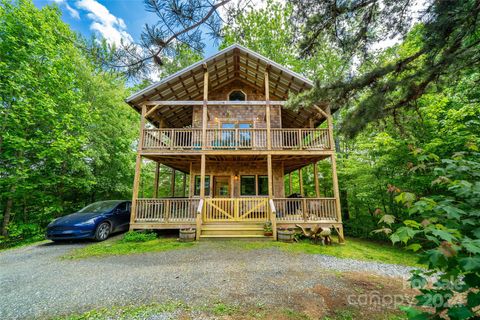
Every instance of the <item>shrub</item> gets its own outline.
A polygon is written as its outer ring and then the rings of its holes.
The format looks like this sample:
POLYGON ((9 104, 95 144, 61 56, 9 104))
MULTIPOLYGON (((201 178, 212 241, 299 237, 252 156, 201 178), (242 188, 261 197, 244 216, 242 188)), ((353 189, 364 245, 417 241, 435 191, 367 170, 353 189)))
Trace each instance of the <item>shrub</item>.
MULTIPOLYGON (((437 179, 431 183, 437 186, 439 191, 435 194, 427 197, 418 197, 414 193, 402 192, 395 199, 406 206, 410 219, 403 221, 403 226, 395 230, 391 237, 392 243, 401 242, 408 244, 410 249, 421 252, 421 262, 428 265, 428 270, 416 270, 410 280, 412 287, 420 288, 420 294, 416 297, 417 305, 430 308, 425 310, 421 310, 410 307, 403 307, 409 318, 417 320, 430 319, 443 319, 447 315, 451 320, 477 318, 480 301, 480 228, 478 223, 480 215, 480 154, 476 153, 469 159, 462 154, 457 154, 451 159, 444 159, 439 167, 435 168, 437 179), (433 286, 428 285, 429 280, 433 280, 433 286)), ((394 216, 383 220, 387 225, 394 220, 394 216)), ((391 230, 388 225, 383 230, 391 230)))
POLYGON ((144 242, 154 240, 158 237, 157 236, 154 232, 147 232, 129 231, 124 235, 123 242, 144 242))

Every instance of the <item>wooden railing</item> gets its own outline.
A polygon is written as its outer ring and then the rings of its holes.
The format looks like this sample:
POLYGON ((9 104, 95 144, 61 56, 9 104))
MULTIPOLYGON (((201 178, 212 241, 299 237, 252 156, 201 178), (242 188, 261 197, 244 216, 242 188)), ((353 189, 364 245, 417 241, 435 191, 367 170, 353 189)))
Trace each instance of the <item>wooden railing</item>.
POLYGON ((284 150, 287 149, 296 150, 326 150, 330 149, 329 129, 271 129, 272 144, 272 149, 284 150))
MULTIPOLYGON (((267 129, 261 128, 251 129, 214 129, 210 128, 206 130, 206 140, 204 146, 202 142, 202 129, 193 128, 195 129, 145 129, 143 132, 144 136, 143 149, 182 150, 257 150, 267 150, 267 129)), ((330 138, 328 129, 271 129, 271 150, 331 150, 330 138)))
POLYGON ((167 149, 174 150, 189 149, 187 150, 196 149, 201 149, 202 145, 202 129, 144 129, 144 136, 143 149, 167 149))
POLYGON ((177 223, 184 222, 195 223, 196 213, 199 203, 199 199, 185 198, 171 198, 167 199, 137 199, 135 217, 135 222, 140 223, 145 222, 168 223, 177 223))
POLYGON ((271 221, 273 226, 276 223, 324 222, 333 222, 337 221, 335 198, 275 198, 257 197, 255 198, 207 198, 203 200, 194 198, 138 199, 136 203, 135 223, 187 223, 201 227, 202 222, 218 222, 239 221, 262 222, 271 221))
POLYGON ((262 149, 266 149, 267 143, 267 129, 242 129, 236 128, 234 129, 207 129, 207 141, 206 147, 209 149, 227 149, 231 150, 240 149, 251 149, 255 150, 262 149))
POLYGON ((276 211, 277 221, 282 222, 307 222, 330 221, 336 221, 337 219, 335 198, 274 198, 273 200, 276 211))
POLYGON ((205 199, 205 204, 204 208, 203 221, 207 222, 222 221, 268 221, 269 217, 268 198, 262 198, 213 198, 205 199))

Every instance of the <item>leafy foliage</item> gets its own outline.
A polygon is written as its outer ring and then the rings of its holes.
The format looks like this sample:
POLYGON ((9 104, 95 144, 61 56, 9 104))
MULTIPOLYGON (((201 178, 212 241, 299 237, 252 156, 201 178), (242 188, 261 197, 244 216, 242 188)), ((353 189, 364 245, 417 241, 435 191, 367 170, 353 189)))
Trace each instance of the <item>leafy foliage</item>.
POLYGON ((156 234, 152 232, 148 232, 128 231, 124 236, 122 240, 124 242, 144 242, 154 240, 158 237, 157 236, 156 234))
MULTIPOLYGON (((475 312, 480 304, 478 297, 478 289, 480 285, 480 229, 478 223, 480 219, 480 170, 479 153, 468 154, 458 153, 451 159, 444 159, 434 170, 436 178, 432 183, 440 189, 435 195, 419 197, 411 193, 401 192, 396 196, 396 200, 406 206, 410 218, 403 221, 403 226, 399 227, 390 237, 393 243, 402 242, 409 245, 410 249, 414 251, 422 250, 421 261, 428 266, 428 271, 417 270, 410 280, 413 286, 419 288, 422 293, 417 297, 418 305, 433 308, 434 319, 440 319, 445 312, 452 319, 468 319, 474 317, 475 312), (427 286, 430 276, 434 276, 433 286, 427 286)), ((408 308, 404 309, 410 317, 416 319, 432 319, 430 312, 408 308)), ((383 221, 391 226, 391 221, 383 221)))
POLYGON ((137 136, 137 119, 131 110, 122 100, 128 93, 123 82, 113 75, 104 73, 83 54, 71 40, 77 37, 61 20, 59 9, 47 5, 39 11, 30 1, 3 1, 0 6, 0 99, 1 106, 0 155, 0 202, 3 219, 1 234, 6 242, 17 242, 43 233, 43 229, 52 218, 71 212, 96 199, 128 198, 133 179, 134 153, 134 140, 137 136))
POLYGON ((392 1, 293 1, 296 11, 296 21, 302 27, 302 36, 301 47, 308 53, 313 53, 325 43, 325 39, 344 51, 344 55, 351 63, 357 61, 349 77, 339 78, 327 84, 317 80, 314 89, 300 95, 292 101, 294 106, 309 105, 325 101, 331 104, 333 109, 339 109, 353 102, 357 106, 348 114, 343 131, 351 137, 359 133, 368 123, 398 114, 401 109, 414 109, 417 101, 431 89, 444 81, 454 82, 462 72, 479 66, 479 42, 480 44, 478 15, 480 11, 479 2, 474 0, 456 1, 436 1, 428 2, 421 23, 406 37, 411 44, 408 50, 397 52, 393 59, 383 60, 383 52, 378 53, 370 48, 380 40, 384 40, 389 36, 405 36, 408 29, 408 19, 405 19, 413 5, 413 1, 408 0, 392 1))

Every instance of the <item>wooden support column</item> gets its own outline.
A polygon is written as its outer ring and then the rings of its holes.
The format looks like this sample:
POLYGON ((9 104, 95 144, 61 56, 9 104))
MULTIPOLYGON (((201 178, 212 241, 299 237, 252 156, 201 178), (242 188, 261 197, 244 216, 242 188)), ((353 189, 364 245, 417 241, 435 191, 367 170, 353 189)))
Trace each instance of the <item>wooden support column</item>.
MULTIPOLYGON (((342 224, 342 219, 340 199, 338 180, 337 174, 336 157, 334 152, 330 157, 331 158, 332 174, 333 193, 334 193, 336 211, 337 215, 337 222, 342 224)), ((326 113, 328 114, 327 120, 330 137, 330 141, 332 150, 335 150, 334 144, 333 131, 333 121, 330 107, 327 107, 326 113)), ((342 243, 345 241, 343 231, 343 226, 338 227, 339 238, 339 242, 342 243)))
POLYGON ((140 124, 140 130, 139 135, 140 135, 137 152, 135 170, 134 182, 132 194, 132 201, 130 221, 130 230, 133 230, 136 217, 137 202, 139 189, 142 160, 141 152, 142 152, 144 137, 145 118, 146 112, 146 105, 142 105, 141 110, 142 110, 140 124))
POLYGON ((206 162, 206 158, 205 154, 202 154, 201 157, 201 167, 200 178, 201 176, 200 183, 200 198, 203 199, 205 198, 205 178, 206 162))
POLYGON ((271 150, 271 114, 270 116, 271 110, 270 104, 269 85, 269 66, 267 66, 264 76, 265 80, 265 90, 266 110, 266 116, 267 136, 267 150, 271 150))
POLYGON ((159 162, 156 162, 155 176, 154 179, 154 189, 153 198, 158 198, 159 179, 160 164, 159 162))
POLYGON ((304 196, 304 192, 303 179, 302 168, 298 169, 299 184, 300 188, 300 193, 303 197, 304 196))
POLYGON ((207 141, 207 131, 208 111, 207 107, 208 97, 208 86, 209 76, 207 66, 206 64, 203 65, 204 71, 204 78, 203 97, 202 118, 202 149, 206 149, 207 141))
POLYGON ((320 193, 318 177, 318 162, 314 162, 313 164, 314 168, 314 174, 315 190, 316 198, 318 198, 320 197, 320 193))
POLYGON ((267 160, 268 184, 268 188, 269 198, 273 198, 273 183, 272 164, 272 157, 269 153, 269 155, 267 155, 267 160))
POLYGON ((193 166, 193 162, 190 162, 189 177, 189 198, 193 198, 194 194, 194 181, 193 166))
POLYGON ((184 173, 183 174, 183 179, 182 192, 182 196, 185 197, 186 195, 186 175, 188 174, 184 173))

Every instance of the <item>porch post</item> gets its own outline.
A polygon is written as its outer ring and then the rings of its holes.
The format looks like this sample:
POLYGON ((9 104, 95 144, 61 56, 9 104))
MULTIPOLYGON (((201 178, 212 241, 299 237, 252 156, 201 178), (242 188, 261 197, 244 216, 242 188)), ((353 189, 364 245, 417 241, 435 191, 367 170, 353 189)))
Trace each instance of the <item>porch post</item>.
POLYGON ((189 198, 193 198, 194 194, 194 183, 193 166, 193 162, 190 162, 189 177, 189 189, 188 187, 189 193, 189 198))
POLYGON ((269 66, 267 66, 267 67, 264 74, 265 82, 265 90, 266 110, 266 114, 267 138, 267 150, 271 150, 271 119, 270 112, 271 110, 270 105, 269 84, 269 66))
MULTIPOLYGON (((338 181, 337 172, 335 152, 330 155, 331 159, 332 173, 332 182, 335 201, 335 205, 337 216, 337 222, 341 224, 342 223, 341 206, 340 201, 338 181)), ((335 151, 333 135, 333 122, 330 107, 327 107, 327 113, 328 115, 327 120, 330 138, 330 142, 332 150, 335 151)), ((343 225, 338 226, 339 240, 340 243, 344 243, 343 225)))
POLYGON ((207 66, 206 64, 203 65, 204 71, 204 78, 203 97, 202 118, 202 149, 206 149, 207 141, 207 130, 208 112, 207 108, 208 94, 208 86, 209 76, 207 66))
POLYGON ((155 174, 154 183, 154 191, 153 198, 158 198, 159 179, 160 164, 159 162, 156 162, 155 174))
POLYGON ((318 198, 320 197, 320 193, 318 177, 318 162, 314 162, 313 164, 314 168, 314 176, 315 188, 316 198, 318 198))
POLYGON ((200 183, 200 198, 203 199, 205 198, 205 178, 206 162, 206 158, 205 154, 202 154, 201 157, 201 167, 200 178, 201 176, 200 183))
POLYGON ((141 152, 142 152, 144 137, 145 118, 146 112, 146 106, 144 103, 141 107, 142 109, 141 113, 140 128, 140 135, 137 152, 135 170, 134 183, 132 193, 132 202, 130 220, 130 230, 133 230, 133 224, 135 223, 137 206, 138 193, 139 189, 142 160, 141 152))
POLYGON ((272 158, 270 154, 268 156, 267 154, 267 159, 268 185, 268 190, 269 198, 273 198, 273 184, 272 165, 272 158))

